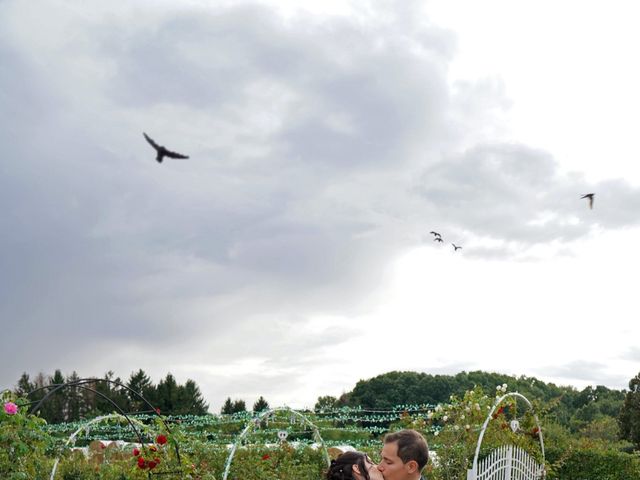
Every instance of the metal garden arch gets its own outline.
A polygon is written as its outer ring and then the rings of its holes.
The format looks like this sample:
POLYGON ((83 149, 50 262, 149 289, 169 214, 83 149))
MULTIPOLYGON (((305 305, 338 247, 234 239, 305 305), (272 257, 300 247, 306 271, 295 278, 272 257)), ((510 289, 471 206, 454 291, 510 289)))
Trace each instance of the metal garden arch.
MULTIPOLYGON (((144 424, 131 416, 133 415, 150 413, 153 415, 157 415, 167 432, 171 434, 171 429, 165 420, 148 400, 140 393, 121 383, 109 379, 89 378, 84 378, 60 384, 52 384, 35 389, 28 393, 26 397, 30 397, 37 393, 45 390, 49 390, 41 399, 33 401, 23 405, 29 407, 28 412, 32 414, 37 414, 40 410, 42 405, 57 392, 63 389, 71 387, 76 387, 94 393, 109 403, 117 413, 113 415, 118 415, 126 420, 141 445, 151 441, 142 431, 144 424), (126 413, 119 405, 106 395, 92 387, 97 382, 106 383, 124 389, 132 395, 136 396, 140 400, 149 408, 148 410, 126 413)), ((150 478, 154 475, 161 475, 182 474, 180 454, 178 444, 174 443, 176 458, 179 468, 176 470, 148 471, 148 477, 150 478)), ((49 480, 53 480, 57 468, 58 460, 56 460, 49 480)), ((84 427, 83 427, 70 436, 65 445, 65 448, 69 443, 84 427)), ((88 421, 87 425, 95 423, 97 419, 104 420, 105 416, 88 421)))
POLYGON ((513 445, 505 445, 492 451, 490 455, 479 462, 478 459, 483 438, 488 425, 496 409, 506 398, 515 397, 523 400, 533 412, 533 406, 530 401, 520 393, 512 392, 502 396, 495 402, 482 427, 476 447, 472 468, 467 471, 467 480, 537 480, 544 479, 546 474, 544 466, 545 462, 544 443, 542 433, 537 415, 533 413, 533 417, 537 426, 542 456, 542 465, 521 448, 513 445))
POLYGON ((322 438, 316 425, 310 421, 302 414, 288 407, 277 407, 263 412, 249 421, 234 443, 228 456, 226 462, 223 476, 223 480, 227 480, 231 464, 234 456, 237 449, 249 432, 256 428, 264 420, 273 414, 279 412, 288 412, 293 416, 300 418, 303 423, 311 427, 313 431, 314 439, 320 443, 321 445, 327 466, 329 466, 331 461, 323 439, 322 438))

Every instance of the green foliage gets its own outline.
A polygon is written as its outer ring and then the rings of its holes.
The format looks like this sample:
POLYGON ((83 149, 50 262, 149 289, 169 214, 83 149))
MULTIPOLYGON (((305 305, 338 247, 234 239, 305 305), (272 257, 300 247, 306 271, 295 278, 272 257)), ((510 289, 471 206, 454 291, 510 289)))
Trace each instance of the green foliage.
POLYGON ((629 381, 629 390, 626 394, 620 413, 619 420, 621 438, 625 439, 633 443, 636 449, 640 449, 640 373, 629 381))
POLYGON ((50 445, 50 437, 46 435, 41 427, 45 422, 37 417, 24 414, 25 408, 20 406, 16 414, 6 414, 4 406, 7 402, 12 402, 18 405, 25 403, 23 399, 19 399, 9 392, 4 392, 0 397, 0 478, 8 480, 25 480, 39 478, 45 478, 52 462, 45 454, 50 445))
POLYGON ((592 444, 569 450, 562 460, 562 462, 549 477, 552 480, 627 480, 640 478, 640 460, 637 456, 626 454, 617 450, 601 445, 596 446, 592 444))
POLYGON ((326 409, 329 410, 336 408, 338 403, 338 399, 333 396, 322 396, 318 398, 316 403, 314 407, 314 412, 319 412, 326 409))
POLYGON ((498 398, 506 392, 506 384, 499 387, 497 397, 486 395, 481 387, 477 387, 465 393, 461 398, 455 395, 451 396, 449 403, 437 406, 428 419, 409 423, 403 422, 402 428, 414 428, 424 433, 430 446, 437 454, 437 462, 432 463, 427 467, 430 478, 437 480, 464 480, 473 461, 482 426, 492 408, 496 406, 483 437, 480 457, 482 458, 499 446, 509 444, 521 447, 541 463, 542 459, 542 451, 539 444, 538 427, 531 410, 520 400, 515 397, 507 397, 498 405, 494 405, 498 398), (511 430, 510 421, 518 418, 520 428, 515 432, 511 430))
POLYGON ((236 478, 246 480, 281 480, 285 479, 298 480, 319 480, 327 466, 320 450, 307 446, 296 448, 285 442, 274 448, 263 447, 259 448, 243 448, 238 450, 235 455, 230 470, 229 478, 236 478))
POLYGON ((435 404, 446 402, 451 395, 462 396, 468 391, 480 386, 484 391, 492 391, 496 385, 508 384, 511 391, 516 391, 531 399, 547 404, 549 418, 577 432, 594 420, 606 416, 617 417, 624 400, 624 393, 603 386, 589 387, 579 391, 572 387, 559 387, 552 383, 546 383, 533 377, 522 376, 518 377, 481 371, 463 372, 453 375, 432 375, 424 373, 393 371, 369 379, 359 381, 351 392, 345 395, 349 406, 376 409, 383 409, 402 404, 435 404))

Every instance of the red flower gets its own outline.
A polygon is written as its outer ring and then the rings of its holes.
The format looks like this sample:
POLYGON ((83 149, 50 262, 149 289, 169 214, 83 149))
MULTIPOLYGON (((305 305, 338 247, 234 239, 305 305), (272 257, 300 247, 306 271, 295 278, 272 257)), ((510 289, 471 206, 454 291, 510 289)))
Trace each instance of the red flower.
POLYGON ((157 464, 154 460, 150 460, 148 463, 148 468, 151 469, 155 468, 157 464))
POLYGON ((106 447, 106 445, 104 443, 100 442, 100 447, 101 449, 105 449, 106 447))
POLYGON ((146 466, 146 462, 142 456, 139 456, 138 459, 137 464, 139 468, 144 469, 146 466))
POLYGON ((159 408, 156 408, 155 410, 158 415, 160 415, 161 412, 159 408))
POLYGON ((161 434, 157 436, 156 441, 159 445, 163 445, 167 443, 167 437, 164 435, 161 434))
POLYGON ((138 457, 140 454, 140 450, 138 448, 134 448, 132 454, 133 452, 133 456, 138 457))
POLYGON ((150 450, 154 452, 158 451, 157 450, 157 447, 154 445, 153 445, 149 447, 150 450))
POLYGON ((159 464, 160 462, 160 458, 156 457, 155 456, 154 460, 156 464, 159 464))
POLYGON ((270 455, 268 454, 264 454, 262 457, 263 462, 264 460, 268 460, 270 459, 270 455))

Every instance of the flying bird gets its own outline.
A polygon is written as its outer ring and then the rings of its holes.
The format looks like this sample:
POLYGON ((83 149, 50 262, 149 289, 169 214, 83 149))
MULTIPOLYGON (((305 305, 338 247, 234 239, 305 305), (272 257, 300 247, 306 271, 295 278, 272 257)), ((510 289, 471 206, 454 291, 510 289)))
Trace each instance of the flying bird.
POLYGON ((163 146, 161 146, 154 142, 147 134, 143 132, 143 134, 148 143, 157 151, 156 161, 161 164, 165 156, 174 159, 188 159, 189 157, 169 150, 163 146))
POLYGON ((441 242, 442 244, 443 240, 442 238, 438 236, 439 237, 434 237, 434 241, 441 242))
POLYGON ((462 246, 456 246, 453 242, 452 245, 454 248, 454 252, 458 250, 458 249, 462 249, 462 246))
POLYGON ((435 238, 440 237, 441 237, 441 234, 437 232, 433 231, 432 231, 429 233, 434 235, 434 237, 437 237, 435 238))
POLYGON ((593 209, 593 205, 595 193, 589 193, 582 196, 581 199, 588 198, 589 200, 589 205, 590 209, 593 209))

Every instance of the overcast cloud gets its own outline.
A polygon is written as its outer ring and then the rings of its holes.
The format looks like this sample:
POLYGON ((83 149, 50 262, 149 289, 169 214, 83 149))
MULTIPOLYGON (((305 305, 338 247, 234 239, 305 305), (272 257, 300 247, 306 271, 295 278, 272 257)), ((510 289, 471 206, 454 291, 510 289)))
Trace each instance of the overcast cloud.
MULTIPOLYGON (((456 35, 412 14, 413 6, 374 8, 349 16, 283 15, 267 3, 237 2, 230 6, 133 2, 125 6, 49 1, 34 5, 6 0, 0 4, 0 126, 0 200, 5 214, 0 219, 0 351, 0 386, 12 386, 23 371, 52 373, 54 368, 97 376, 111 369, 124 378, 140 367, 153 374, 156 381, 168 371, 196 380, 214 406, 229 396, 276 395, 279 390, 305 389, 305 377, 316 364, 339 366, 341 359, 326 353, 362 332, 357 325, 318 325, 313 318, 359 316, 373 308, 367 299, 382 293, 390 264, 409 249, 433 244, 428 231, 435 229, 463 244, 469 258, 500 261, 534 257, 535 246, 553 244, 560 253, 599 229, 617 230, 638 226, 639 190, 620 178, 589 184, 580 173, 563 172, 551 152, 500 138, 502 117, 511 105, 498 78, 450 85, 446 71, 456 52, 456 35), (157 164, 142 131, 170 149, 190 155, 190 160, 157 164), (578 196, 597 190, 594 211, 578 196)), ((575 364, 559 376, 584 379, 582 365, 575 364)))

